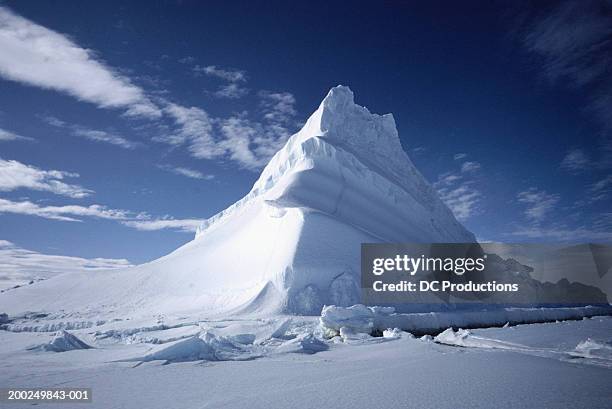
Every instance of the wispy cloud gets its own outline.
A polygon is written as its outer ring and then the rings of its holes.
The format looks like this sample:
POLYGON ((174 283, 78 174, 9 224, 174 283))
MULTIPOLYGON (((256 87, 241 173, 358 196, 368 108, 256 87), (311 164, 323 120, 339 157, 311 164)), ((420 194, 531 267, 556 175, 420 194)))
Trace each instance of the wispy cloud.
POLYGON ((418 156, 426 152, 427 150, 427 148, 422 146, 418 146, 412 149, 411 150, 412 155, 417 156, 418 156))
POLYGON ((245 82, 247 79, 246 73, 244 71, 232 69, 226 69, 218 67, 214 65, 204 66, 197 65, 193 67, 194 74, 195 73, 198 75, 205 75, 214 77, 230 82, 245 82))
POLYGON ((220 86, 213 94, 215 96, 219 98, 236 99, 241 98, 245 96, 249 93, 249 89, 241 86, 236 83, 232 83, 220 86))
POLYGON ((133 142, 123 137, 105 131, 89 129, 87 128, 80 127, 73 130, 74 135, 80 136, 92 141, 106 143, 114 145, 121 147, 125 149, 134 149, 139 146, 142 146, 142 144, 135 142, 133 142))
POLYGON ((606 0, 569 0, 557 4, 546 13, 529 18, 523 29, 523 43, 527 50, 541 57, 545 76, 553 83, 561 81, 573 87, 582 89, 588 96, 587 111, 591 112, 599 122, 604 132, 608 133, 612 131, 612 80, 610 76, 612 69, 612 13, 610 13, 610 2, 606 0))
POLYGON ((165 113, 174 119, 176 127, 172 132, 154 138, 155 141, 165 143, 176 146, 186 145, 192 156, 201 159, 211 159, 223 156, 225 150, 217 145, 213 133, 213 119, 209 117, 208 113, 202 109, 195 107, 187 107, 176 104, 169 104, 165 109, 165 113))
POLYGON ((79 185, 69 184, 62 181, 67 178, 75 178, 80 176, 76 173, 54 170, 43 170, 36 167, 24 164, 15 160, 5 160, 0 158, 0 191, 11 191, 19 189, 29 189, 41 191, 45 191, 74 198, 82 198, 90 195, 94 192, 79 185))
POLYGON ((464 183, 454 187, 442 187, 438 188, 438 192, 441 198, 452 211, 456 218, 461 221, 465 221, 474 215, 481 198, 481 193, 470 184, 472 183, 464 183))
POLYGON ((295 105, 296 101, 294 96, 290 93, 286 92, 280 92, 260 91, 259 94, 264 112, 264 118, 272 123, 283 124, 289 123, 295 117, 296 113, 295 105))
POLYGON ((598 201, 608 197, 612 190, 612 175, 608 175, 602 179, 601 179, 589 186, 588 191, 590 195, 590 202, 598 201))
POLYGON ((210 180, 214 179, 214 175, 207 174, 203 174, 203 173, 197 170, 192 169, 183 167, 176 167, 168 165, 159 165, 158 167, 163 170, 179 175, 184 176, 189 178, 205 180, 210 180))
POLYGON ((50 278, 56 275, 64 273, 83 272, 129 267, 131 263, 125 259, 96 258, 90 259, 68 256, 46 254, 22 248, 7 240, 0 240, 0 289, 5 289, 35 281, 50 278))
POLYGON ((550 194, 545 191, 533 188, 517 193, 517 198, 519 202, 527 204, 527 208, 525 212, 526 217, 531 220, 537 222, 542 221, 552 211, 559 200, 559 195, 554 194, 550 194))
MULTIPOLYGON (((203 108, 179 104, 162 97, 151 98, 148 92, 96 58, 93 52, 83 48, 66 36, 45 28, 13 13, 5 7, 0 7, 0 47, 3 51, 0 56, 0 76, 22 83, 63 92, 105 108, 123 108, 127 114, 148 117, 155 121, 149 125, 157 132, 151 139, 176 147, 184 146, 193 157, 201 159, 236 161, 241 167, 253 170, 262 166, 282 144, 297 125, 294 95, 287 92, 262 91, 258 94, 261 119, 247 113, 235 114, 228 118, 210 116, 203 108)), ((237 98, 249 91, 241 85, 248 80, 245 71, 209 65, 205 66, 195 66, 194 71, 200 74, 214 77, 227 82, 216 91, 218 97, 237 98)), ((50 124, 68 129, 74 135, 98 142, 112 144, 129 150, 141 145, 115 133, 67 123, 51 117, 50 124)), ((180 61, 190 65, 193 61, 189 58, 180 61)))
POLYGON ((567 152, 562 161, 560 167, 575 174, 586 172, 605 170, 612 168, 612 138, 603 137, 598 142, 589 145, 589 149, 590 153, 586 153, 586 149, 578 148, 571 149, 567 152))
POLYGON ((91 141, 110 144, 126 149, 134 149, 143 145, 142 143, 133 141, 113 133, 101 130, 96 130, 79 125, 74 124, 70 124, 51 116, 47 116, 42 119, 50 125, 67 130, 73 135, 87 139, 91 141))
POLYGON ((291 133, 291 129, 295 124, 293 118, 295 111, 293 105, 296 101, 290 93, 279 93, 273 99, 276 103, 269 103, 268 94, 263 98, 266 102, 262 104, 264 120, 259 121, 248 119, 248 113, 243 113, 227 118, 218 118, 210 117, 207 112, 200 108, 194 107, 189 108, 176 104, 171 104, 163 111, 175 119, 176 128, 153 139, 174 146, 186 146, 192 156, 199 159, 230 159, 246 169, 255 170, 264 165, 270 158, 284 143, 291 133))
POLYGON ((561 167, 572 172, 579 172, 585 170, 589 168, 591 164, 590 160, 584 150, 580 149, 572 149, 567 152, 561 163, 561 167))
POLYGON ((482 198, 482 194, 476 187, 475 181, 469 177, 469 172, 459 171, 461 172, 447 172, 439 176, 437 182, 433 185, 442 200, 451 210, 457 219, 461 221, 465 221, 479 212, 480 203, 482 198))
POLYGON ((100 219, 116 221, 126 226, 140 230, 144 230, 148 231, 166 229, 181 231, 194 231, 201 220, 195 219, 176 219, 170 216, 165 216, 160 218, 156 218, 144 212, 137 213, 130 211, 119 209, 114 209, 104 206, 96 204, 87 206, 75 205, 64 205, 58 206, 42 205, 29 201, 14 201, 0 198, 0 214, 5 213, 33 216, 54 220, 68 222, 81 222, 86 218, 100 219))
POLYGON ((480 163, 472 161, 467 161, 462 164, 461 168, 461 172, 465 173, 474 172, 480 169, 481 167, 480 163))
POLYGON ((13 141, 33 141, 34 139, 29 137, 23 136, 17 134, 4 129, 0 129, 0 142, 13 141))
POLYGON ((104 108, 124 108, 126 115, 154 118, 162 116, 160 110, 146 95, 144 91, 129 80, 102 62, 89 50, 82 48, 66 36, 46 28, 15 14, 5 7, 0 7, 0 76, 10 80, 30 85, 62 92, 104 108))
MULTIPOLYGON (((209 93, 217 98, 234 99, 238 99, 247 95, 250 91, 249 89, 241 85, 241 83, 246 83, 248 78, 247 77, 246 71, 241 70, 222 68, 214 65, 204 66, 196 65, 192 67, 192 69, 196 76, 204 75, 216 78, 226 82, 225 84, 219 86, 216 91, 209 93)), ((190 63, 194 61, 187 61, 184 63, 190 63)))
MULTIPOLYGON (((461 221, 465 221, 479 212, 482 199, 482 194, 476 186, 476 182, 475 178, 481 168, 480 163, 473 161, 467 161, 462 163, 458 171, 444 173, 439 176, 437 181, 433 185, 440 197, 453 212, 456 218, 461 221)), ((454 155, 454 159, 458 161, 467 157, 468 155, 464 153, 459 153, 454 155)))
POLYGON ((82 221, 77 217, 86 217, 113 220, 124 220, 130 217, 130 212, 122 210, 110 209, 104 206, 94 204, 89 206, 74 205, 52 206, 44 206, 28 201, 14 201, 0 198, 0 213, 8 213, 35 216, 53 220, 76 222, 82 221))
POLYGON ((194 62, 195 62, 195 58, 192 56, 187 56, 182 58, 181 58, 177 61, 181 64, 190 64, 194 62))
POLYGON ((555 241, 568 242, 591 241, 612 241, 612 232, 609 230, 604 230, 585 228, 573 228, 565 226, 551 226, 547 227, 535 226, 523 226, 508 234, 511 236, 524 237, 534 239, 549 239, 555 241))
POLYGON ((186 232, 195 232, 198 227, 203 221, 199 219, 172 219, 170 218, 166 219, 147 220, 136 220, 123 222, 124 225, 143 231, 152 231, 168 229, 186 232))
POLYGON ((224 138, 222 144, 227 150, 231 159, 239 163, 244 167, 248 169, 255 170, 260 168, 265 165, 268 161, 283 145, 289 136, 289 130, 280 124, 265 122, 263 123, 249 120, 243 117, 232 117, 220 122, 220 131, 224 138))

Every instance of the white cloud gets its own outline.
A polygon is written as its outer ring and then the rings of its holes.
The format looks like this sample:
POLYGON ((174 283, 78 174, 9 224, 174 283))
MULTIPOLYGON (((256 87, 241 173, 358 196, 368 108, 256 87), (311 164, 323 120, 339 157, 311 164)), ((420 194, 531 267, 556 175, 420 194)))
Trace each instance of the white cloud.
POLYGON ((422 146, 418 146, 412 149, 411 148, 411 153, 415 156, 421 155, 422 154, 427 151, 427 148, 422 146))
MULTIPOLYGON (((185 146, 193 157, 201 159, 224 159, 228 157, 247 169, 256 169, 264 164, 264 159, 272 156, 296 125, 294 118, 296 114, 294 97, 291 93, 262 91, 259 95, 262 111, 263 120, 244 120, 244 114, 228 118, 213 118, 203 109, 196 107, 187 107, 159 97, 154 104, 145 91, 96 58, 92 52, 79 46, 66 36, 45 28, 15 14, 5 7, 0 8, 0 77, 31 85, 63 92, 105 108, 115 107, 124 109, 128 115, 137 115, 160 119, 164 117, 172 122, 169 127, 161 121, 155 121, 154 126, 168 131, 153 137, 154 141, 161 142, 174 146, 185 146), (258 134, 253 134, 250 129, 256 130, 258 134)), ((217 96, 235 99, 248 91, 238 85, 248 80, 244 71, 210 65, 193 67, 196 72, 218 78, 228 82, 217 91, 217 96)), ((50 124, 69 129, 72 134, 94 141, 113 144, 130 150, 140 145, 112 132, 67 124, 55 118, 50 120, 50 124)), ((185 59, 183 63, 190 63, 191 59, 185 59)))
POLYGON ((440 188, 438 192, 441 198, 452 211, 456 218, 461 221, 465 221, 475 214, 477 207, 481 197, 481 193, 469 184, 465 183, 453 188, 440 188))
POLYGON ((77 257, 45 254, 25 249, 18 246, 7 240, 0 240, 0 289, 6 289, 18 285, 26 284, 31 281, 50 278, 55 275, 64 273, 83 272, 111 269, 132 266, 127 259, 119 259, 97 258, 89 259, 77 257))
POLYGON ((283 145, 286 141, 289 135, 287 131, 284 127, 279 127, 269 124, 263 124, 239 117, 232 117, 220 122, 220 130, 225 139, 221 144, 228 152, 231 159, 239 163, 245 168, 253 170, 257 169, 265 165, 269 160, 283 145))
POLYGON ((280 149, 289 136, 290 132, 286 125, 269 120, 262 122, 246 119, 247 113, 243 113, 226 119, 218 118, 211 118, 206 111, 196 107, 189 108, 176 104, 169 104, 164 111, 173 118, 176 125, 175 129, 165 134, 155 137, 155 141, 175 146, 186 146, 193 157, 200 159, 211 159, 228 158, 236 162, 246 169, 255 170, 264 165, 276 151, 280 149))
POLYGON ((526 217, 536 222, 542 221, 554 208, 559 200, 559 195, 554 194, 550 194, 544 191, 539 190, 535 188, 532 188, 518 193, 517 198, 519 202, 527 204, 528 206, 525 212, 526 217))
POLYGON ((29 201, 14 201, 0 198, 0 214, 5 213, 33 216, 54 220, 70 222, 82 222, 84 218, 102 219, 115 221, 138 230, 150 231, 154 230, 169 229, 186 232, 190 232, 194 231, 201 220, 195 219, 174 219, 173 217, 167 216, 160 218, 154 218, 145 212, 137 213, 125 210, 108 208, 108 207, 96 204, 85 206, 77 205, 45 206, 29 201))
POLYGON ((473 172, 478 170, 482 167, 481 166, 478 162, 471 161, 467 161, 462 164, 461 168, 461 172, 473 172))
POLYGON ((0 142, 11 141, 32 141, 35 139, 28 137, 22 136, 6 130, 0 128, 0 142))
POLYGON ((261 104, 264 109, 264 118, 271 122, 279 124, 285 124, 291 121, 295 117, 296 113, 295 105, 296 101, 294 96, 288 92, 280 92, 260 91, 259 95, 261 99, 261 104))
POLYGON ((134 149, 143 145, 139 142, 134 142, 116 134, 105 131, 91 129, 80 125, 70 124, 51 116, 47 116, 42 119, 52 126, 69 130, 71 134, 80 137, 96 142, 107 143, 126 149, 134 149))
POLYGON ((185 56, 187 57, 180 58, 178 61, 179 63, 184 64, 190 64, 194 62, 195 62, 195 58, 191 56, 185 56))
POLYGON ((125 149, 134 149, 142 144, 133 142, 123 137, 104 131, 96 130, 80 127, 73 129, 73 135, 80 136, 92 141, 106 143, 114 145, 121 147, 125 149))
POLYGON ((64 178, 75 178, 80 176, 76 173, 54 170, 42 170, 36 167, 24 164, 15 160, 4 160, 0 158, 0 191, 11 191, 22 188, 49 192, 74 198, 82 198, 90 195, 93 191, 80 186, 63 182, 64 178))
POLYGON ((177 127, 171 134, 155 137, 154 140, 176 146, 187 145, 188 149, 193 156, 200 159, 213 159, 222 156, 226 150, 217 145, 213 135, 213 119, 210 118, 206 111, 196 107, 192 107, 188 108, 180 105, 171 103, 163 111, 173 118, 177 127))
POLYGON ((439 175, 438 181, 433 185, 443 202, 449 207, 457 219, 461 221, 465 221, 474 215, 478 213, 482 195, 478 189, 474 187, 475 184, 473 180, 468 180, 464 176, 450 172, 439 175))
POLYGON ((199 219, 183 219, 161 218, 163 219, 145 220, 137 220, 121 222, 125 225, 142 231, 154 231, 158 230, 169 229, 187 232, 195 232, 197 228, 203 221, 199 219))
POLYGON ((159 165, 158 167, 163 170, 179 175, 195 179, 210 180, 214 179, 214 175, 204 174, 201 172, 193 169, 182 167, 175 167, 167 165, 159 165))
POLYGON ((221 79, 230 82, 244 82, 247 80, 246 73, 240 70, 226 69, 221 68, 214 65, 207 66, 201 67, 203 66, 196 65, 192 70, 197 74, 203 74, 221 79))
POLYGON ((585 152, 581 149, 573 149, 568 151, 566 155, 563 159, 561 163, 561 167, 567 170, 572 171, 579 171, 587 169, 590 165, 590 161, 588 157, 585 152))
POLYGON ((612 233, 612 212, 606 212, 608 213, 603 213, 597 216, 593 223, 594 227, 600 230, 604 230, 612 233))
POLYGON ((97 204, 88 206, 74 205, 52 206, 44 206, 28 201, 14 201, 0 198, 0 213, 8 213, 35 216, 55 220, 75 222, 82 221, 76 217, 87 217, 111 220, 124 220, 132 216, 129 211, 111 209, 97 204))
POLYGON ((131 83, 131 81, 97 59, 92 51, 82 48, 66 36, 41 26, 15 14, 5 7, 0 7, 0 76, 10 80, 38 87, 62 92, 104 108, 124 108, 127 115, 156 118, 161 117, 161 112, 139 87, 131 83))
POLYGON ((241 87, 236 83, 231 83, 224 85, 220 86, 217 91, 214 92, 213 95, 219 98, 236 99, 240 98, 248 94, 249 90, 248 88, 241 87))
POLYGON ((589 187, 588 192, 591 195, 590 200, 592 202, 596 201, 601 200, 607 197, 612 190, 612 175, 609 175, 594 183, 589 187))
POLYGON ((462 176, 448 172, 439 176, 438 182, 436 182, 436 184, 441 186, 446 185, 448 185, 454 182, 462 179, 462 176))
MULTIPOLYGON (((464 222, 480 212, 480 207, 482 199, 482 193, 476 186, 475 176, 477 176, 476 171, 480 169, 481 165, 477 162, 466 161, 461 166, 459 171, 442 173, 444 174, 439 175, 437 182, 433 185, 441 199, 451 210, 457 219, 464 222)), ((461 160, 468 156, 466 153, 458 153, 454 155, 454 160, 461 160)))

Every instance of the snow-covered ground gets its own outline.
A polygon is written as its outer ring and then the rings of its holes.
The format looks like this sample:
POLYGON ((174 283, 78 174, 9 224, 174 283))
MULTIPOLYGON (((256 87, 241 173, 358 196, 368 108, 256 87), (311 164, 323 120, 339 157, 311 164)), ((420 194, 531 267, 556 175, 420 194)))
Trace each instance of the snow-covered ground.
MULTIPOLYGON (((416 338, 405 332, 389 331, 377 338, 355 333, 329 339, 323 336, 316 318, 280 316, 267 320, 204 321, 165 329, 144 328, 139 331, 132 326, 117 322, 94 328, 69 331, 82 342, 57 342, 63 337, 50 332, 20 332, 0 331, 0 386, 5 387, 92 387, 92 408, 296 408, 328 407, 343 408, 413 407, 426 408, 610 408, 612 394, 612 317, 597 317, 582 320, 463 331, 449 330, 435 337, 416 338), (51 342, 63 345, 66 353, 40 347, 51 342)), ((73 404, 53 404, 53 407, 73 407, 73 404)), ((26 407, 22 404, 8 405, 2 407, 26 407)))

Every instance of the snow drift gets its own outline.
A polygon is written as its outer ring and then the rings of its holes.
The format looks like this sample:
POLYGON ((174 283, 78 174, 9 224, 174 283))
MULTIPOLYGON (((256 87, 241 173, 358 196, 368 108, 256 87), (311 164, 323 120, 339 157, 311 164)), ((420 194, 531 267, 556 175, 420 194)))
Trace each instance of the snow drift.
POLYGON ((376 115, 356 103, 349 87, 339 86, 332 89, 306 123, 270 161, 249 193, 227 209, 203 222, 193 240, 170 254, 147 264, 120 270, 79 274, 68 274, 0 295, 0 310, 13 315, 26 311, 71 312, 92 316, 145 315, 190 312, 211 316, 218 314, 245 314, 258 315, 285 312, 317 316, 325 304, 348 306, 359 302, 360 242, 473 242, 476 238, 459 223, 403 151, 392 114, 376 115))

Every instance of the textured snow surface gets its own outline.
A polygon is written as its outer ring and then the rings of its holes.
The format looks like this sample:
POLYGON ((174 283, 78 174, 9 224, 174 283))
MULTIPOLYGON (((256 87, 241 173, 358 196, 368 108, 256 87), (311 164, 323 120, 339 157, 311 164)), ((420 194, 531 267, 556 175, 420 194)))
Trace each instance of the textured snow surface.
POLYGON ((359 302, 360 244, 366 242, 470 242, 476 239, 455 218, 403 151, 392 116, 371 114, 366 108, 355 104, 353 94, 348 87, 339 86, 332 89, 306 123, 270 161, 249 193, 224 211, 203 222, 194 240, 166 256, 146 264, 125 269, 63 275, 0 295, 0 310, 13 316, 29 311, 78 313, 84 321, 178 313, 212 316, 249 315, 263 316, 276 313, 318 315, 325 304, 348 306, 359 302))
MULTIPOLYGON (((279 316, 268 319, 154 323, 117 321, 102 324, 99 329, 87 328, 71 332, 95 348, 57 353, 46 353, 27 349, 33 343, 46 343, 55 337, 53 333, 0 331, 0 384, 4 387, 91 387, 93 399, 90 408, 113 408, 184 409, 197 407, 252 408, 306 408, 332 406, 341 409, 390 407, 449 408, 490 408, 493 401, 496 408, 608 408, 612 397, 610 386, 612 371, 605 351, 612 341, 612 317, 598 317, 577 321, 522 325, 500 328, 447 331, 439 335, 434 343, 431 337, 415 338, 397 329, 383 331, 384 338, 349 332, 331 339, 321 337, 318 320, 308 317, 279 316), (112 332, 126 336, 109 336, 112 332)), ((3 408, 19 408, 25 405, 3 403, 3 408)), ((58 408, 73 406, 54 404, 58 408)))

